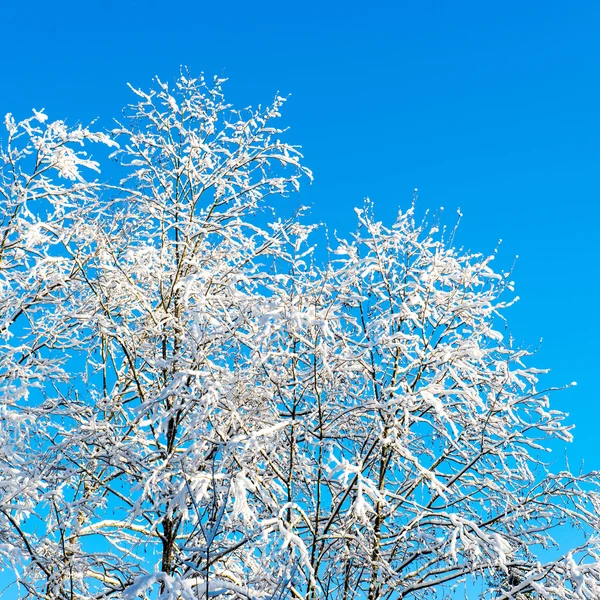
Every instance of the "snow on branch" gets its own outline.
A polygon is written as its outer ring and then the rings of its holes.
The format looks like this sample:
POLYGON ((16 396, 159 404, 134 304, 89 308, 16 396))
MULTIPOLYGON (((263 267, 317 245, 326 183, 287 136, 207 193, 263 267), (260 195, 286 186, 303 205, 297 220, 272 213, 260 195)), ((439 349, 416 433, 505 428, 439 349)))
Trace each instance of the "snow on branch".
POLYGON ((598 474, 570 471, 549 460, 547 447, 571 440, 571 424, 553 407, 530 352, 514 347, 505 334, 505 312, 516 299, 509 276, 493 271, 492 258, 455 249, 442 230, 416 221, 414 207, 399 212, 395 224, 377 222, 370 201, 358 210, 355 234, 331 241, 327 254, 314 245, 314 226, 284 204, 311 174, 278 122, 286 99, 278 95, 267 108, 237 110, 225 101, 222 79, 212 84, 184 73, 173 84, 156 79, 150 92, 132 88, 136 100, 109 132, 49 120, 43 109, 19 122, 7 114, 0 170, 0 566, 17 575, 24 596, 57 600, 112 598, 178 600, 218 597, 242 599, 366 600, 450 597, 465 582, 479 581, 484 598, 590 600, 600 597, 598 546, 600 495, 598 474), (565 548, 561 526, 579 532, 572 548, 565 548))

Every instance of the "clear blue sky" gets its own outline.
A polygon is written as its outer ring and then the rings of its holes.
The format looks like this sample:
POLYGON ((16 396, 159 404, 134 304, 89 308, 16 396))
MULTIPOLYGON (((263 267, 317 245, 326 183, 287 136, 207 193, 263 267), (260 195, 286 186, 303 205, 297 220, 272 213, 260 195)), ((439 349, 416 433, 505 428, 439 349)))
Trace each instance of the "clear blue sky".
POLYGON ((487 253, 503 238, 498 266, 510 266, 518 253, 514 276, 521 301, 508 315, 515 338, 533 347, 544 337, 535 365, 553 368, 548 385, 578 381, 579 387, 554 396, 555 405, 569 411, 577 425, 572 464, 586 455, 586 466, 600 468, 596 444, 600 412, 598 388, 600 260, 598 227, 600 184, 600 3, 591 1, 408 1, 351 3, 305 0, 301 2, 180 0, 176 2, 110 0, 92 2, 33 0, 3 3, 0 22, 3 56, 0 84, 0 112, 25 117, 31 108, 45 107, 51 118, 68 118, 71 122, 116 116, 132 97, 125 83, 146 87, 154 74, 173 80, 183 63, 193 72, 228 77, 227 96, 239 106, 269 101, 276 91, 293 94, 283 116, 291 128, 290 140, 303 145, 307 164, 315 172, 315 183, 302 191, 302 202, 314 204, 313 217, 345 232, 354 224, 353 208, 370 195, 381 218, 391 221, 398 207, 408 207, 413 187, 420 189, 420 208, 444 206, 451 222, 458 206, 464 214, 458 241, 467 247, 487 253))

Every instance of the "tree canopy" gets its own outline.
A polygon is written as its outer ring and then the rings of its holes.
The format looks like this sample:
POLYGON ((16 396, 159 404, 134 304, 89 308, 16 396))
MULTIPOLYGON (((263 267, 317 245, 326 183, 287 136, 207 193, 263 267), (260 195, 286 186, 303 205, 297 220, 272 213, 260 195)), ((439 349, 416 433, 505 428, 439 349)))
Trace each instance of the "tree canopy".
POLYGON ((564 414, 550 408, 547 391, 537 386, 541 371, 530 366, 530 352, 515 346, 504 330, 504 310, 515 300, 509 274, 494 272, 490 257, 454 248, 452 231, 416 219, 414 206, 402 211, 389 227, 376 220, 370 203, 357 211, 356 233, 333 240, 315 257, 313 229, 300 208, 284 219, 278 206, 312 176, 278 122, 285 99, 278 97, 267 108, 236 110, 224 100, 221 79, 212 84, 182 74, 172 87, 158 80, 150 92, 131 88, 137 99, 109 132, 50 120, 41 110, 19 122, 7 114, 0 165, 0 565, 21 597, 60 600, 140 597, 179 600, 220 597, 267 600, 448 598, 467 581, 483 581, 483 598, 596 599, 600 594, 598 475, 560 469, 547 457, 550 440, 571 440, 564 414), (554 541, 555 532, 568 523, 581 531, 580 545, 567 551, 554 541))

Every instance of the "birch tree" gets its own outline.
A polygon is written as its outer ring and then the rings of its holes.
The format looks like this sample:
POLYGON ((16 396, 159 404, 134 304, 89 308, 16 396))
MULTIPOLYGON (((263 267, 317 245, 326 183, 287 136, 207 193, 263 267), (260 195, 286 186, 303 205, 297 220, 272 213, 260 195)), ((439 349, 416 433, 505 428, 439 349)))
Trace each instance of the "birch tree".
POLYGON ((315 252, 314 232, 292 195, 311 174, 278 122, 285 99, 278 96, 267 108, 237 110, 225 102, 220 79, 210 84, 183 75, 171 86, 157 79, 150 92, 132 88, 136 100, 109 131, 70 126, 39 111, 19 123, 8 114, 1 157, 0 304, 0 564, 13 596, 62 600, 104 598, 182 600, 219 597, 247 599, 353 599, 450 598, 463 593, 461 585, 477 582, 484 598, 592 599, 600 596, 598 475, 571 471, 551 459, 547 446, 572 439, 564 414, 549 408, 549 392, 537 383, 543 372, 530 366, 530 352, 515 346, 505 330, 504 312, 515 299, 509 275, 492 270, 492 258, 457 250, 448 231, 416 220, 413 207, 400 212, 391 227, 376 221, 369 203, 357 211, 357 232, 315 252), (568 525, 579 531, 575 549, 556 544, 555 534, 568 525))

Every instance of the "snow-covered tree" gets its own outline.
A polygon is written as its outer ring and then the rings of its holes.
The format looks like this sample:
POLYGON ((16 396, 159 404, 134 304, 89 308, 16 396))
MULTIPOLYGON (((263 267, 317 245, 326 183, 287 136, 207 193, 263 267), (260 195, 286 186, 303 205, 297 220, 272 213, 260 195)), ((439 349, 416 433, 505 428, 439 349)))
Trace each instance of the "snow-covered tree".
POLYGON ((549 462, 547 444, 571 438, 563 413, 550 409, 527 352, 505 339, 503 313, 513 300, 510 276, 492 271, 491 258, 454 249, 451 234, 416 221, 413 208, 402 212, 390 228, 374 220, 370 204, 359 210, 356 235, 335 241, 317 257, 300 208, 289 219, 278 218, 274 206, 311 176, 277 124, 283 97, 265 109, 236 111, 223 100, 222 84, 181 76, 172 88, 158 80, 150 93, 132 88, 138 99, 109 133, 49 121, 42 111, 18 123, 8 114, 0 159, 0 564, 14 596, 59 600, 142 597, 181 600, 215 597, 270 599, 353 599, 449 598, 466 582, 478 581, 485 598, 600 598, 599 483, 596 474, 574 474, 549 462), (580 545, 567 551, 553 540, 556 531, 567 524, 579 529, 580 545))

